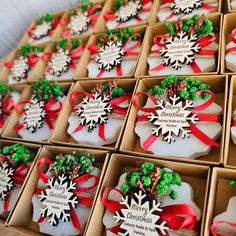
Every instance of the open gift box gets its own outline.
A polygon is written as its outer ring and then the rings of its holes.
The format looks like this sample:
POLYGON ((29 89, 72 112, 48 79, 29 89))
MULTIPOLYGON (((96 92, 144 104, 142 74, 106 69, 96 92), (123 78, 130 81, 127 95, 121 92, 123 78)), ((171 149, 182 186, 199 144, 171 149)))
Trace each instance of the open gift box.
MULTIPOLYGON (((133 77, 136 66, 139 60, 139 56, 141 52, 145 33, 146 29, 146 26, 138 26, 136 27, 131 27, 132 31, 132 34, 130 38, 130 43, 122 45, 122 49, 118 47, 120 51, 125 47, 125 52, 124 56, 117 55, 114 53, 114 55, 121 57, 121 63, 109 71, 107 71, 104 69, 99 69, 100 64, 95 61, 94 55, 98 55, 96 52, 92 53, 88 48, 94 49, 95 48, 101 50, 97 45, 101 37, 105 37, 107 35, 104 33, 96 34, 91 36, 89 40, 86 48, 84 54, 79 63, 78 68, 75 74, 75 80, 85 79, 106 78, 111 78, 115 77, 120 78, 124 78, 133 77), (135 35, 138 34, 139 39, 136 41, 132 40, 132 35, 135 35)), ((104 62, 106 65, 106 61, 112 63, 114 58, 109 59, 113 54, 112 48, 106 48, 105 52, 108 50, 104 55, 104 57, 109 56, 107 60, 105 57, 104 62)), ((109 42, 113 42, 112 40, 109 42)))
MULTIPOLYGON (((220 134, 217 139, 218 147, 216 146, 211 147, 209 153, 201 156, 195 157, 197 159, 190 159, 194 157, 184 158, 176 155, 172 157, 169 155, 155 155, 145 151, 141 146, 139 137, 135 132, 137 117, 137 108, 132 104, 129 115, 124 133, 121 144, 120 149, 121 152, 130 154, 135 155, 139 155, 145 156, 151 158, 156 158, 161 159, 178 161, 195 163, 209 165, 218 165, 223 162, 223 151, 224 145, 226 113, 227 101, 227 91, 228 87, 227 83, 228 79, 224 76, 210 76, 206 77, 200 76, 202 77, 194 77, 194 79, 199 80, 201 83, 210 85, 210 89, 215 95, 215 103, 220 105, 222 108, 222 114, 221 121, 222 126, 220 134)), ((136 94, 146 92, 150 89, 156 85, 160 85, 162 81, 160 78, 147 78, 139 80, 139 82, 136 90, 136 94)), ((173 149, 171 146, 172 143, 169 144, 160 137, 154 142, 159 141, 159 143, 153 143, 153 147, 156 146, 160 151, 163 144, 164 145, 162 152, 163 154, 164 150, 175 150, 176 152, 177 146, 173 149)), ((136 102, 138 107, 143 107, 147 100, 147 97, 139 96, 136 102)), ((143 133, 140 127, 140 133, 144 134, 147 132, 145 127, 143 127, 143 133)), ((180 138, 177 142, 173 142, 173 146, 174 145, 181 141, 185 141, 180 138)), ((181 144, 187 146, 188 138, 186 140, 186 144, 181 144)), ((142 137, 142 140, 146 140, 146 138, 142 137)), ((184 149, 180 149, 179 151, 184 149)), ((190 147, 190 151, 192 150, 190 147)))
MULTIPOLYGON (((27 235, 42 235, 42 233, 39 233, 39 228, 38 224, 32 221, 32 214, 33 210, 32 205, 32 198, 34 194, 39 178, 38 173, 37 166, 35 166, 27 183, 25 184, 24 189, 19 200, 17 204, 7 223, 8 226, 19 232, 23 233, 27 235)), ((63 147, 58 147, 44 146, 37 158, 37 162, 44 158, 49 158, 51 161, 55 160, 55 156, 59 154, 69 155, 73 155, 73 151, 77 151, 83 154, 89 153, 91 155, 95 157, 94 166, 101 169, 100 179, 98 184, 96 193, 94 197, 94 201, 91 207, 90 213, 87 221, 89 221, 94 204, 97 197, 97 193, 100 188, 100 186, 108 161, 109 155, 107 152, 98 150, 76 149, 63 147)), ((46 172, 48 168, 48 164, 44 164, 41 169, 44 172, 46 172)), ((86 232, 86 229, 83 231, 86 232)))
MULTIPOLYGON (((48 101, 46 105, 48 108, 46 114, 48 114, 44 117, 46 123, 42 126, 38 130, 42 129, 45 124, 46 129, 49 131, 43 130, 45 131, 39 131, 44 133, 41 133, 40 137, 46 135, 47 135, 46 132, 50 132, 48 140, 42 142, 35 140, 32 139, 32 135, 34 135, 34 131, 33 133, 28 133, 28 136, 22 133, 20 134, 25 136, 19 136, 18 132, 26 131, 24 127, 26 126, 19 125, 24 123, 22 119, 24 115, 25 103, 26 100, 28 104, 30 99, 32 99, 32 86, 28 85, 25 89, 23 94, 17 106, 19 107, 19 108, 18 112, 14 111, 11 115, 8 123, 2 134, 2 137, 10 139, 17 141, 23 140, 26 142, 32 142, 48 144, 49 142, 53 127, 54 126, 55 128, 55 123, 56 123, 54 115, 49 115, 52 113, 48 110, 54 109, 55 109, 55 113, 61 112, 57 110, 59 105, 55 104, 54 102, 49 105, 47 105, 49 103, 48 101), (49 118, 51 122, 46 122, 47 116, 49 118), (26 136, 26 139, 21 138, 26 136)), ((63 92, 64 96, 63 94, 62 100, 66 98, 66 97, 73 85, 72 83, 60 83, 59 86, 63 92)), ((58 100, 62 107, 64 102, 58 100)), ((39 110, 38 109, 37 113, 35 109, 35 114, 39 114, 39 110)), ((29 118, 27 118, 29 123, 30 122, 31 122, 29 118)), ((29 132, 28 128, 27 129, 29 132)))
MULTIPOLYGON (((179 75, 183 74, 194 75, 203 75, 218 74, 220 67, 220 59, 221 37, 222 21, 223 21, 221 13, 213 13, 206 17, 212 22, 213 26, 213 32, 215 33, 216 39, 207 47, 203 46, 199 52, 203 51, 208 54, 208 47, 214 51, 214 55, 202 55, 194 54, 195 61, 191 64, 187 65, 179 63, 185 68, 178 68, 178 70, 171 67, 180 59, 178 59, 179 55, 177 49, 175 54, 171 51, 169 51, 170 55, 176 55, 178 57, 169 57, 176 60, 175 62, 171 63, 167 66, 163 64, 166 57, 159 55, 160 54, 159 50, 153 40, 160 42, 158 44, 163 45, 162 41, 159 39, 155 39, 155 36, 159 35, 160 37, 164 37, 163 35, 167 34, 168 32, 167 26, 163 23, 160 22, 149 26, 146 33, 142 51, 140 57, 138 65, 135 72, 135 77, 151 77, 151 73, 154 76, 162 76, 170 74, 174 74, 179 75), (200 67, 211 68, 212 71, 202 71, 200 67), (197 59, 199 63, 201 60, 201 66, 196 63, 197 59), (219 48, 215 50, 216 44, 217 43, 219 48), (151 66, 151 69, 148 63, 148 59, 151 66), (208 66, 208 58, 210 63, 208 66), (159 62, 155 64, 155 60, 159 62), (197 73, 193 73, 195 69, 197 73), (169 71, 165 72, 166 68, 169 71), (183 72, 188 70, 188 73, 183 72), (182 71, 178 72, 179 69, 182 71), (205 51, 204 47, 207 49, 205 51)), ((177 45, 173 45, 174 49, 177 45)), ((200 40, 204 38, 203 36, 200 40)), ((183 44, 180 44, 179 47, 183 44)), ((185 42, 185 40, 182 41, 185 42)))
MULTIPOLYGON (((73 40, 79 39, 82 40, 82 44, 76 48, 71 50, 69 56, 71 58, 71 62, 68 66, 69 68, 65 72, 61 71, 60 76, 56 76, 56 75, 49 72, 50 69, 52 69, 52 66, 49 66, 49 62, 50 63, 53 56, 60 52, 60 48, 55 52, 52 51, 52 42, 45 48, 44 53, 45 56, 38 61, 35 67, 29 77, 29 82, 33 82, 38 80, 38 78, 44 77, 48 80, 56 80, 62 82, 73 81, 73 79, 77 70, 80 70, 80 67, 79 67, 81 59, 82 59, 85 48, 89 39, 89 38, 88 34, 87 36, 82 36, 71 39, 68 39, 68 41, 73 40)), ((59 56, 53 60, 55 61, 54 65, 55 70, 59 70, 63 64, 64 62, 64 57, 59 56)), ((58 42, 58 40, 57 40, 53 42, 58 42)))
POLYGON ((236 194, 236 190, 235 181, 236 171, 231 169, 223 168, 214 168, 212 174, 210 191, 208 201, 206 217, 204 235, 206 236, 213 235, 235 235, 236 230, 235 229, 235 214, 236 194))
MULTIPOLYGON (((13 197, 13 200, 9 200, 9 205, 7 211, 8 212, 5 212, 3 216, 1 213, 0 222, 1 225, 5 225, 5 222, 7 218, 10 213, 14 208, 14 206, 17 202, 17 200, 20 196, 23 189, 23 184, 25 182, 26 182, 35 164, 36 160, 37 153, 41 152, 40 151, 40 145, 27 143, 21 142, 17 142, 17 144, 21 144, 28 148, 29 148, 30 151, 34 152, 35 156, 31 163, 29 161, 28 164, 31 165, 29 170, 28 171, 26 176, 24 176, 24 181, 22 184, 22 188, 18 183, 15 191, 14 191, 14 187, 10 192, 10 198, 11 197, 13 197), (12 196, 11 196, 12 194, 14 195, 12 196)), ((16 144, 16 142, 7 140, 0 139, 0 147, 1 149, 7 146, 10 146, 16 144)), ((1 206, 1 212, 4 211, 3 210, 2 206, 4 201, 2 200, 0 200, 1 206)))
MULTIPOLYGON (((142 163, 148 161, 153 162, 156 166, 165 167, 171 169, 179 174, 183 182, 187 182, 192 187, 193 191, 192 196, 195 202, 202 212, 198 230, 200 231, 198 235, 202 235, 203 229, 204 231, 205 211, 207 200, 208 192, 210 176, 210 171, 209 167, 197 165, 165 161, 157 160, 152 159, 148 160, 146 158, 130 156, 118 154, 113 154, 108 165, 97 199, 93 212, 92 216, 90 220, 86 235, 90 236, 93 235, 105 235, 105 228, 103 224, 103 217, 106 210, 102 202, 102 198, 105 188, 117 186, 119 179, 121 175, 129 170, 134 170, 137 166, 137 162, 142 163), (96 227, 93 226, 96 225, 96 227)), ((143 221, 141 224, 144 226, 145 222, 143 221)))
MULTIPOLYGON (((65 101, 63 110, 58 118, 57 125, 55 128, 51 138, 51 142, 65 146, 67 145, 77 147, 96 148, 110 150, 117 150, 120 144, 122 136, 129 110, 131 101, 128 106, 126 115, 122 117, 121 128, 117 129, 116 125, 117 124, 113 123, 112 130, 107 130, 106 125, 108 124, 104 124, 104 134, 106 139, 106 136, 109 140, 111 135, 107 132, 118 132, 118 138, 114 143, 101 146, 97 145, 97 146, 89 144, 88 142, 82 143, 78 142, 69 135, 68 130, 69 125, 68 120, 72 113, 75 107, 71 103, 72 94, 75 94, 77 92, 82 94, 75 100, 79 102, 77 104, 81 103, 85 96, 86 95, 82 93, 91 93, 92 89, 96 88, 97 85, 106 83, 107 82, 112 82, 112 80, 108 80, 98 79, 100 80, 82 81, 77 82, 68 96, 66 101, 65 101)), ((136 79, 127 79, 123 80, 119 78, 117 85, 122 88, 123 88, 126 93, 132 95, 136 85, 136 79)), ((97 136, 100 144, 101 140, 99 134, 98 129, 94 129, 92 133, 86 132, 81 134, 83 139, 83 135, 86 136, 86 141, 89 137, 93 140, 96 138, 94 138, 87 135, 93 134, 97 136)), ((76 122, 80 119, 76 117, 76 122)), ((111 127, 111 123, 107 126, 107 127, 111 127)), ((82 128, 87 130, 87 127, 82 128)), ((108 119, 111 121, 112 117, 108 119)), ((78 129, 78 134, 80 131, 78 129)), ((77 126, 77 122, 75 126, 77 126)), ((113 121, 114 122, 118 121, 113 121)))

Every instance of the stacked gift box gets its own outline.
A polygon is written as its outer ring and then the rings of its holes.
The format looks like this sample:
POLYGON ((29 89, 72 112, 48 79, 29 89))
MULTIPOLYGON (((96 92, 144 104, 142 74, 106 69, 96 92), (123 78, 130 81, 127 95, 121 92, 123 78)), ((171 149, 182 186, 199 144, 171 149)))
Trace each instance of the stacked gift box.
POLYGON ((84 235, 88 236, 117 235, 204 235, 223 236, 236 235, 236 163, 235 159, 236 131, 235 95, 236 91, 236 24, 236 1, 204 0, 129 0, 86 1, 59 12, 50 12, 34 20, 18 45, 10 54, 0 72, 0 226, 9 228, 17 235, 84 235))

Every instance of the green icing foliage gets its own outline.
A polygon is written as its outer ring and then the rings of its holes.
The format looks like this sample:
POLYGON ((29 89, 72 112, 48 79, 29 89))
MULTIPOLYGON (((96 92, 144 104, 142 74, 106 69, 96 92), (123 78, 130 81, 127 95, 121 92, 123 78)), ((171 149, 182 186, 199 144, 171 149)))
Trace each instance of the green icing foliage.
POLYGON ((14 89, 6 84, 0 81, 0 93, 1 99, 3 99, 8 98, 10 94, 9 93, 15 90, 16 89, 14 89))
MULTIPOLYGON (((116 0, 116 1, 113 8, 114 12, 118 10, 119 10, 119 8, 123 6, 124 4, 125 6, 125 2, 122 0, 116 0)), ((135 1, 133 0, 127 0, 130 1, 135 1)), ((140 0, 141 3, 143 0, 140 0)))
MULTIPOLYGON (((68 44, 68 40, 66 39, 61 39, 56 42, 53 42, 51 45, 53 51, 55 52, 57 51, 57 47, 59 47, 65 50, 66 49, 68 44)), ((70 51, 75 49, 81 45, 82 44, 82 40, 80 39, 72 39, 70 40, 71 46, 70 51)))
POLYGON ((48 13, 42 16, 37 19, 35 24, 38 25, 42 24, 44 21, 47 22, 51 22, 54 17, 52 14, 48 13))
POLYGON ((44 50, 40 47, 36 46, 31 46, 30 44, 26 44, 26 45, 21 47, 21 48, 18 49, 18 53, 20 56, 27 57, 32 53, 38 53, 43 51, 44 50))

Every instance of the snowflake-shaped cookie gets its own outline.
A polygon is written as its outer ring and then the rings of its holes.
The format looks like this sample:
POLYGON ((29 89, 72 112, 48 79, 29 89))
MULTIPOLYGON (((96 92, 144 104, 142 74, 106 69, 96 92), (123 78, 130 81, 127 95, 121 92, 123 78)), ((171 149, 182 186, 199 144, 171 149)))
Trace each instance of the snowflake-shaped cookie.
POLYGON ((161 207, 162 203, 155 200, 151 202, 146 199, 147 195, 139 191, 139 193, 135 193, 133 197, 127 196, 123 197, 120 203, 126 207, 116 212, 114 216, 116 220, 115 224, 122 222, 120 226, 121 229, 125 230, 125 233, 119 232, 118 235, 123 236, 135 236, 142 235, 155 236, 166 235, 169 228, 166 221, 159 222, 161 218, 158 214, 158 212, 162 212, 163 210, 161 207))
POLYGON ((160 54, 166 59, 163 59, 163 64, 167 66, 171 64, 173 68, 177 70, 182 67, 181 64, 189 64, 193 63, 195 59, 194 54, 198 52, 201 48, 198 43, 196 45, 197 39, 197 35, 194 35, 196 34, 190 36, 185 33, 185 32, 181 31, 174 37, 169 37, 165 42, 166 47, 164 47, 160 50, 160 54))
POLYGON ((37 40, 38 40, 48 35, 51 29, 52 29, 52 25, 51 22, 45 22, 45 21, 41 24, 37 25, 32 33, 32 38, 33 38, 37 40))
POLYGON ((139 1, 129 1, 128 3, 120 7, 115 14, 116 18, 118 22, 125 22, 134 17, 137 16, 142 7, 142 6, 139 1))
POLYGON ((90 19, 88 17, 88 13, 86 12, 82 12, 84 13, 77 13, 76 15, 72 16, 70 22, 69 26, 71 34, 74 35, 80 35, 88 30, 88 26, 90 22, 90 19))
POLYGON ((70 63, 72 62, 72 58, 70 56, 70 52, 67 50, 59 49, 57 53, 54 53, 51 57, 50 61, 48 65, 51 70, 51 73, 56 76, 59 77, 62 75, 60 74, 67 72, 69 68, 70 63))
POLYGON ((173 135, 179 136, 180 133, 182 133, 182 138, 188 137, 191 132, 189 122, 193 123, 194 125, 198 122, 197 114, 193 114, 190 109, 193 108, 193 101, 188 101, 182 102, 178 96, 177 98, 175 94, 173 97, 170 97, 170 103, 168 100, 166 103, 162 100, 156 107, 156 112, 151 114, 149 117, 149 121, 154 124, 155 128, 152 128, 153 134, 157 136, 163 135, 163 140, 169 143, 175 140, 173 135))
POLYGON ((174 14, 178 15, 182 13, 183 14, 188 14, 192 12, 194 8, 196 9, 201 7, 202 5, 202 0, 174 0, 169 6, 170 9, 173 10, 174 14))
POLYGON ((48 186, 39 196, 39 201, 43 202, 42 203, 42 207, 40 209, 40 215, 45 218, 48 218, 48 222, 53 226, 57 226, 60 219, 63 222, 69 221, 71 216, 70 215, 69 211, 74 208, 77 207, 78 201, 77 197, 74 192, 72 191, 76 189, 76 183, 71 180, 66 176, 63 174, 59 176, 48 180, 47 186, 48 186))
POLYGON ((24 124, 24 128, 28 130, 32 133, 37 132, 35 131, 43 126, 44 122, 43 122, 46 115, 45 107, 45 103, 36 99, 35 99, 31 101, 31 103, 26 105, 24 114, 23 115, 24 124))
POLYGON ((96 128, 97 124, 99 124, 106 123, 108 119, 108 113, 110 113, 113 109, 112 105, 109 104, 110 98, 109 96, 103 96, 99 93, 95 93, 94 95, 93 93, 93 98, 86 97, 84 98, 82 103, 82 107, 76 106, 75 110, 77 115, 79 116, 79 124, 83 125, 87 125, 87 128, 88 132, 92 132, 93 129, 96 128))
POLYGON ((12 68, 11 67, 11 72, 13 76, 13 79, 19 82, 20 81, 23 79, 25 79, 27 76, 27 74, 30 68, 28 62, 28 58, 22 56, 20 57, 14 61, 12 68))
POLYGON ((0 200, 6 200, 7 196, 8 196, 7 193, 12 190, 14 186, 14 182, 12 178, 14 175, 14 168, 11 167, 7 162, 3 162, 1 166, 0 167, 0 200))
POLYGON ((118 41, 117 42, 113 41, 109 41, 104 44, 105 45, 101 47, 99 52, 95 59, 98 64, 99 64, 99 68, 100 70, 105 69, 106 71, 110 71, 111 70, 116 66, 120 65, 122 62, 122 57, 125 53, 125 48, 124 50, 122 42, 118 41))

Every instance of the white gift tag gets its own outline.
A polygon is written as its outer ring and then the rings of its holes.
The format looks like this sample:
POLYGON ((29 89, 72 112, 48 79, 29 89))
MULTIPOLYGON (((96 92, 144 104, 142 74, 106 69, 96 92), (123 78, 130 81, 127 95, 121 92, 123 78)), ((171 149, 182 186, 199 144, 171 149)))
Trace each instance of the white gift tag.
POLYGON ((22 57, 19 57, 19 59, 16 59, 13 64, 13 67, 11 68, 12 78, 18 82, 26 78, 27 77, 27 73, 30 69, 28 62, 28 58, 24 57, 20 56, 22 57))
POLYGON ((38 40, 48 35, 49 31, 52 29, 52 25, 51 22, 44 22, 41 24, 37 25, 32 33, 32 38, 38 40))
POLYGON ((80 35, 88 30, 89 26, 90 20, 88 17, 88 13, 86 12, 82 13, 78 13, 75 15, 71 17, 69 26, 71 34, 72 35, 80 35))

